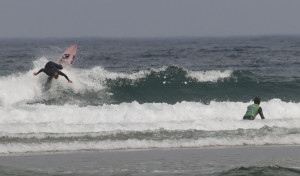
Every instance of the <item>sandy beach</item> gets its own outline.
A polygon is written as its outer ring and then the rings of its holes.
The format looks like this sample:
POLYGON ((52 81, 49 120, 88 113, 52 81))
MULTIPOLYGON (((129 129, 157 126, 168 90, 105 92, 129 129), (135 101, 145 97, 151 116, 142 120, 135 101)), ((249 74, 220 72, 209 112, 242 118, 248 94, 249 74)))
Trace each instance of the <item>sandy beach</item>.
MULTIPOLYGON (((222 148, 181 149, 161 150, 157 149, 151 150, 106 151, 88 151, 72 153, 33 154, 11 155, 4 155, 0 156, 0 170, 3 175, 33 175, 219 175, 225 172, 235 172, 235 169, 246 168, 264 168, 264 172, 266 168, 288 168, 297 172, 300 162, 300 146, 272 146, 256 147, 248 146, 246 147, 222 148)), ((295 173, 286 173, 288 175, 295 173)))

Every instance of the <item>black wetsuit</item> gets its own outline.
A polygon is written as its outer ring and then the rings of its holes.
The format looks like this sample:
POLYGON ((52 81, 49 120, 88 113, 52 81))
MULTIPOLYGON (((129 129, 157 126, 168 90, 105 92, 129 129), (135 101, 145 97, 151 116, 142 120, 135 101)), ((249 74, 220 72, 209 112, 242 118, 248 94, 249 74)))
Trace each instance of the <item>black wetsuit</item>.
POLYGON ((44 66, 46 67, 38 71, 38 75, 41 72, 43 72, 47 74, 49 77, 50 75, 50 79, 52 79, 54 75, 55 72, 59 73, 57 74, 64 76, 69 82, 69 79, 64 73, 59 70, 62 70, 63 68, 63 66, 54 62, 50 61, 44 66))
MULTIPOLYGON (((262 108, 260 107, 259 106, 258 113, 260 115, 261 119, 265 119, 265 118, 263 114, 262 108)), ((244 116, 243 119, 246 120, 254 120, 255 118, 256 117, 248 116, 244 116)))

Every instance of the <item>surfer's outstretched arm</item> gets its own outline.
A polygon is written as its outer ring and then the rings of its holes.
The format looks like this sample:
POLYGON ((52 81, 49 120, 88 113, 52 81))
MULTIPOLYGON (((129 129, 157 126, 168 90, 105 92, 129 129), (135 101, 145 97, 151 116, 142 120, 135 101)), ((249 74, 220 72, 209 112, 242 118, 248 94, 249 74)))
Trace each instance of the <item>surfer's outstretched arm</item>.
POLYGON ((45 69, 44 68, 40 69, 37 73, 34 73, 34 75, 37 75, 41 72, 45 72, 45 69))
POLYGON ((62 72, 61 71, 57 71, 58 74, 63 76, 67 79, 69 83, 72 83, 72 81, 68 79, 70 78, 66 77, 68 76, 66 75, 62 72))

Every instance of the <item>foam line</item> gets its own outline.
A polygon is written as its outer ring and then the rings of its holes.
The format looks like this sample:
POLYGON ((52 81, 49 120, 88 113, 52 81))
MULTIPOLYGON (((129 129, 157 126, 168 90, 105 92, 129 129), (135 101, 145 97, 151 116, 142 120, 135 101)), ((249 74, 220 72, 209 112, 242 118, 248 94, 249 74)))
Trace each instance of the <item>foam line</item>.
POLYGON ((178 103, 173 105, 164 103, 150 103, 140 104, 136 102, 128 103, 122 103, 118 105, 89 106, 83 107, 75 105, 66 105, 62 106, 41 104, 9 106, 0 107, 0 127, 2 132, 15 133, 41 133, 45 132, 54 133, 69 133, 92 132, 123 130, 133 130, 137 131, 152 130, 163 128, 169 130, 185 130, 192 129, 212 131, 224 130, 249 129, 258 129, 266 125, 271 127, 276 126, 276 127, 297 128, 300 121, 300 103, 283 102, 283 101, 276 99, 266 102, 262 102, 263 110, 267 120, 260 120, 259 114, 256 121, 243 121, 242 118, 246 110, 247 105, 251 104, 251 102, 247 103, 237 102, 212 102, 208 105, 196 102, 186 102, 178 103))

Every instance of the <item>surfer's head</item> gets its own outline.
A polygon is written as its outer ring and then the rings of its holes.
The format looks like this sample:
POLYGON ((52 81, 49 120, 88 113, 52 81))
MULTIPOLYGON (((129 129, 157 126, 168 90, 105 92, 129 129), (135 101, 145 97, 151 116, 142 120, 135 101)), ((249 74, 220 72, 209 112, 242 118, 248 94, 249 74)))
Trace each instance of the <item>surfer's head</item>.
POLYGON ((260 98, 256 97, 254 100, 254 103, 258 105, 259 105, 261 101, 260 98))
POLYGON ((53 77, 56 79, 58 79, 59 74, 56 72, 54 72, 53 77))

